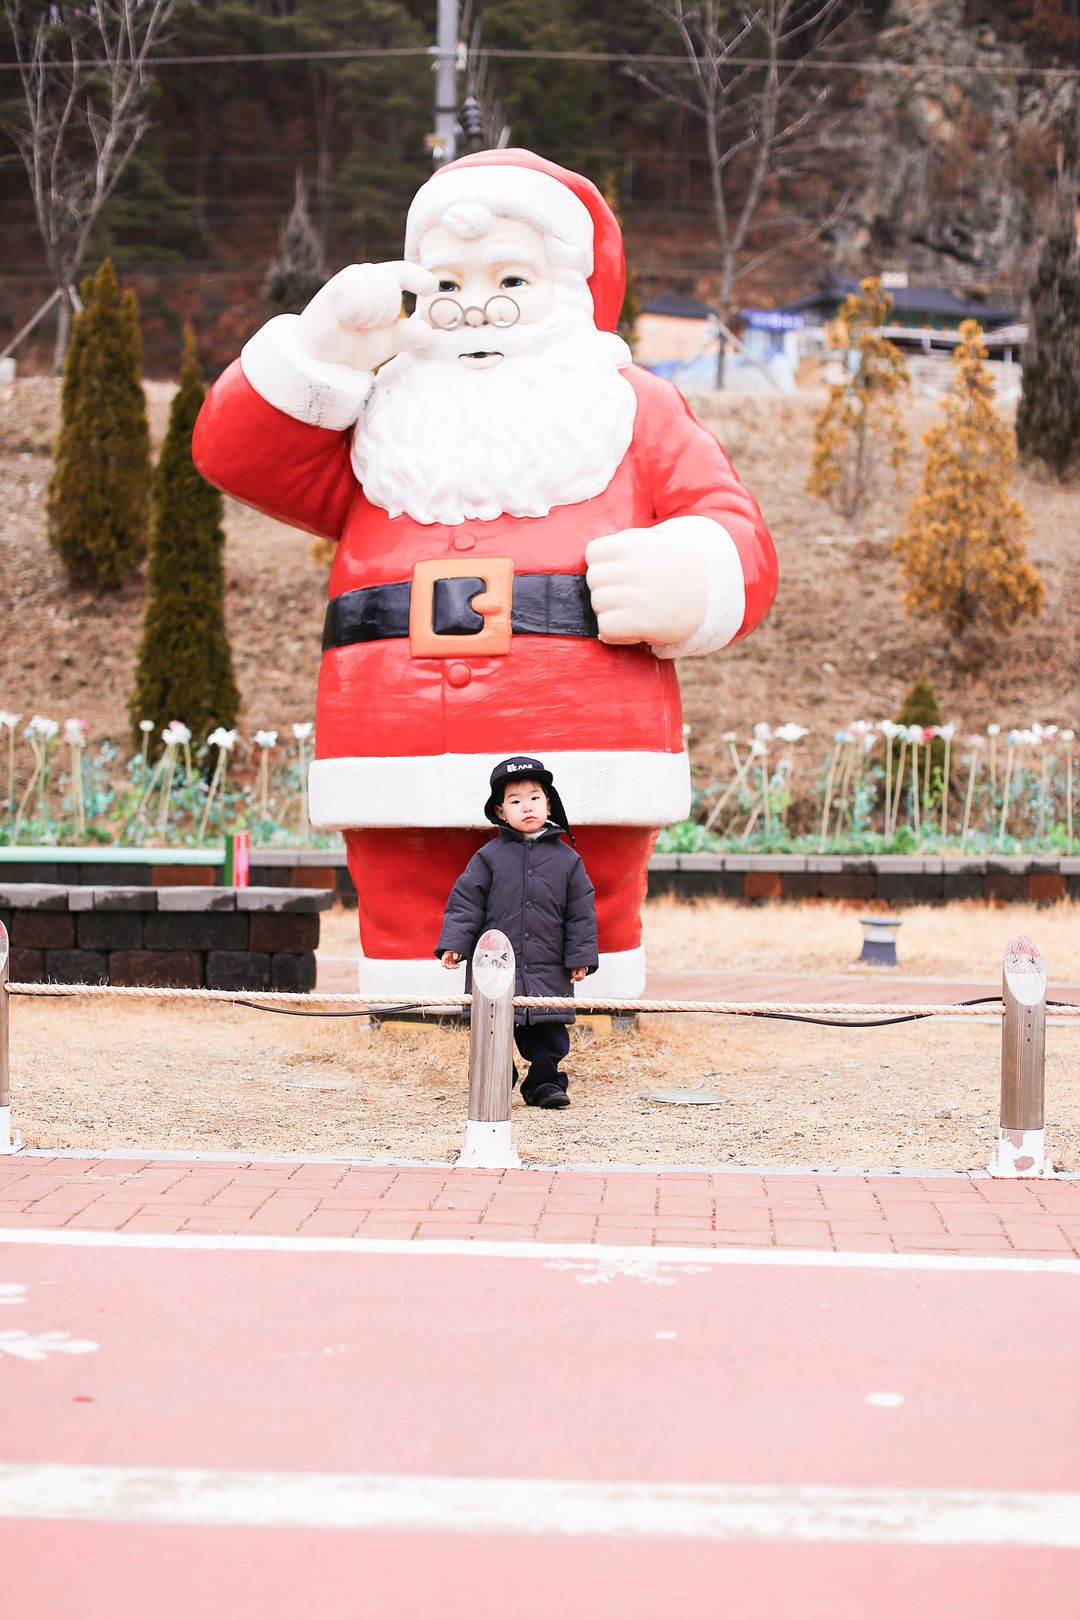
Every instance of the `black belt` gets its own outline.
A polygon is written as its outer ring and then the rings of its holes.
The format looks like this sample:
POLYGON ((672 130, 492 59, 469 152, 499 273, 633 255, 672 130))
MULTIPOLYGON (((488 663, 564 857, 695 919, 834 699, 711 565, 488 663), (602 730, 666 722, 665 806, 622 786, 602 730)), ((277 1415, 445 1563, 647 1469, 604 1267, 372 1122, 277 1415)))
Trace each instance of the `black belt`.
MULTIPOLYGON (((595 638, 599 631, 584 574, 519 574, 513 578, 511 620, 513 633, 595 638)), ((407 638, 410 633, 411 581, 403 581, 350 590, 332 599, 327 606, 322 643, 323 651, 372 640, 407 638)), ((478 576, 435 578, 432 589, 431 629, 437 635, 479 636, 485 625, 484 617, 471 606, 473 598, 486 589, 486 581, 478 576)))

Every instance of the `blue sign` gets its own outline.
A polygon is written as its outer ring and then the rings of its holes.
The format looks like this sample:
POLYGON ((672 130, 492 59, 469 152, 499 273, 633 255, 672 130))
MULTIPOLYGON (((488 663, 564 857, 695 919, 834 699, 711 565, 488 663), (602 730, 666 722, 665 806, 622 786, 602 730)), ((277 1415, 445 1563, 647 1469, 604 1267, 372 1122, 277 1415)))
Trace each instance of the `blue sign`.
POLYGON ((784 332, 802 330, 806 323, 802 313, 763 309, 744 309, 740 313, 747 327, 753 329, 784 332))

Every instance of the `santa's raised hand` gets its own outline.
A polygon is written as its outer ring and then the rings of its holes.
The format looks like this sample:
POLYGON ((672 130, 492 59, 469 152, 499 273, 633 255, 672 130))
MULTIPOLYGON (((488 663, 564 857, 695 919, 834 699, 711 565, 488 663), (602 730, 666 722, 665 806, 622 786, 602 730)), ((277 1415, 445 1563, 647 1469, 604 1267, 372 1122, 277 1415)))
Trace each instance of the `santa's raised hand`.
POLYGON ((592 540, 586 547, 587 581, 601 640, 611 644, 646 643, 655 646, 673 645, 689 640, 701 627, 706 616, 707 580, 699 543, 679 532, 679 519, 647 528, 630 528, 592 540))
POLYGON ((438 289, 437 277, 420 266, 403 260, 349 265, 332 277, 307 305, 299 319, 296 338, 314 359, 343 365, 369 373, 400 352, 423 348, 431 341, 432 327, 418 315, 405 316, 402 311, 403 291, 426 298, 438 289))

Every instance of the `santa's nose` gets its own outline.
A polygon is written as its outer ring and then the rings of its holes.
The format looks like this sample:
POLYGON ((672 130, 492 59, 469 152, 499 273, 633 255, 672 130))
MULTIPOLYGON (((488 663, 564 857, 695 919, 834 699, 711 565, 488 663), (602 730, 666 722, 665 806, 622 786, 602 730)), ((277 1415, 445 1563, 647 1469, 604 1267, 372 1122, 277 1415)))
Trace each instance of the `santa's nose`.
POLYGON ((464 315, 464 320, 466 324, 475 327, 486 323, 487 319, 485 311, 480 307, 474 306, 465 310, 464 315))

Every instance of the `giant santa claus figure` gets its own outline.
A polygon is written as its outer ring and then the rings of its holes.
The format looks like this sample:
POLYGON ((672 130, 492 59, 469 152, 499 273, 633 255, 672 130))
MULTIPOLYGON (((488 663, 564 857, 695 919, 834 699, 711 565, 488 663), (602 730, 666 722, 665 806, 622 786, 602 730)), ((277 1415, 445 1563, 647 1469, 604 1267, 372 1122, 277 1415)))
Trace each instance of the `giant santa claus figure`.
POLYGON ((205 477, 232 495, 287 523, 339 542, 329 581, 309 800, 313 825, 343 831, 359 901, 362 990, 375 994, 447 993, 449 978, 433 954, 450 886, 490 831, 483 818, 491 765, 512 753, 539 756, 553 773, 597 893, 600 963, 595 994, 639 995, 645 985, 640 913, 655 830, 689 814, 690 786, 675 659, 712 653, 748 633, 765 615, 776 591, 776 554, 758 508, 715 439, 695 422, 674 386, 636 367, 615 331, 626 276, 619 224, 592 182, 522 149, 475 153, 436 171, 408 210, 403 262, 349 266, 331 279, 300 316, 280 316, 261 328, 208 394, 194 436, 195 461, 205 477), (403 291, 416 295, 415 314, 403 314, 403 291))

